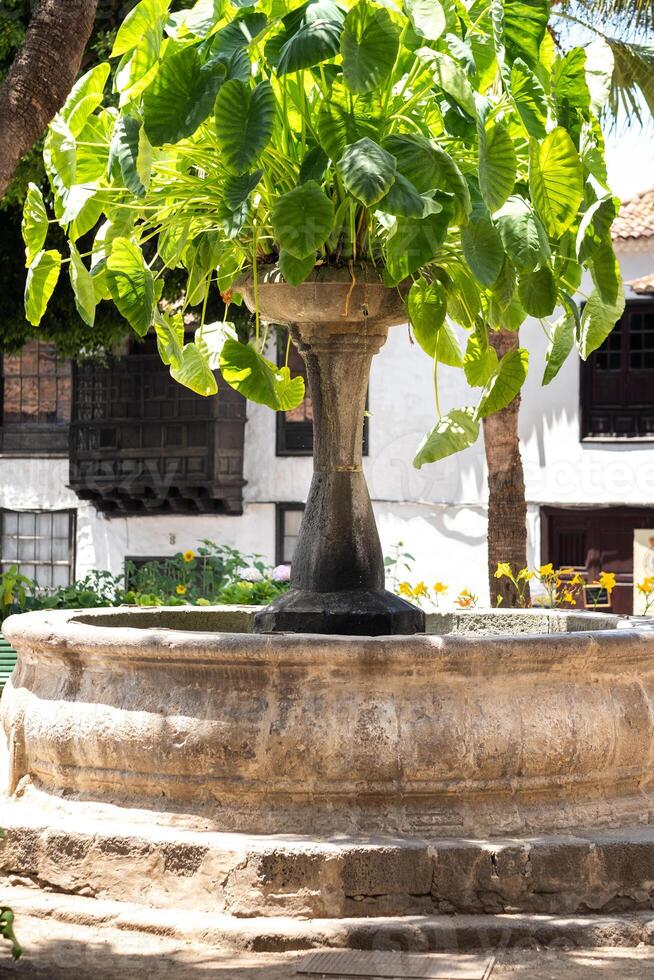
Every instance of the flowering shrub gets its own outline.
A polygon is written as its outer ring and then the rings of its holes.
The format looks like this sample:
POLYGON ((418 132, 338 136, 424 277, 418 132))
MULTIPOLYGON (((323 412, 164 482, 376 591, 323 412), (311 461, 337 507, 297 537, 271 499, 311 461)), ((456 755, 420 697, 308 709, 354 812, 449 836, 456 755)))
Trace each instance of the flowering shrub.
POLYGON ((20 574, 14 565, 0 576, 0 622, 12 613, 48 608, 87 608, 126 605, 136 606, 243 604, 265 605, 287 590, 291 569, 287 566, 268 567, 260 555, 244 555, 236 549, 204 540, 196 552, 188 549, 168 559, 147 562, 138 567, 134 562, 127 562, 125 576, 114 576, 110 572, 94 570, 77 582, 51 593, 39 587, 36 582, 20 574))
POLYGON ((555 569, 552 563, 543 564, 535 571, 524 568, 515 574, 509 563, 498 563, 495 573, 496 578, 506 577, 512 582, 518 594, 520 607, 525 608, 528 604, 527 584, 534 579, 540 583, 544 591, 543 597, 536 600, 535 605, 542 605, 552 608, 562 608, 576 606, 581 598, 583 590, 586 589, 593 611, 597 609, 602 590, 610 596, 616 585, 616 575, 611 572, 601 572, 597 581, 586 583, 580 573, 571 568, 563 568, 555 569))

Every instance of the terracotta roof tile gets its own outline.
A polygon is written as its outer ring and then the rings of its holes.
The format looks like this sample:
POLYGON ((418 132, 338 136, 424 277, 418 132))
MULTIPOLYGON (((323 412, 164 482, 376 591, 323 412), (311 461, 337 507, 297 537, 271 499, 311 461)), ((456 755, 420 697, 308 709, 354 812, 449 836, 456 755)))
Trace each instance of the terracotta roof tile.
POLYGON ((640 239, 654 238, 654 187, 622 202, 621 209, 612 226, 612 236, 615 241, 626 241, 640 239))
POLYGON ((654 273, 642 277, 628 281, 627 284, 634 292, 640 295, 654 295, 654 273))

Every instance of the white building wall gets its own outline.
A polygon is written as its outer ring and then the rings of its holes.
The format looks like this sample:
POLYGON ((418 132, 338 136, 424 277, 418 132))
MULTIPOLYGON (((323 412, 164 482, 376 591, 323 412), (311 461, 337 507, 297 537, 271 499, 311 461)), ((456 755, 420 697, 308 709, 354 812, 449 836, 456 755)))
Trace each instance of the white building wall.
MULTIPOLYGON (((370 383, 370 453, 364 464, 385 553, 400 539, 416 559, 414 579, 448 581, 451 592, 467 587, 487 598, 486 545, 486 483, 482 441, 463 453, 417 471, 411 466, 416 447, 436 419, 431 365, 404 327, 395 327, 374 363, 370 383)), ((67 488, 68 460, 0 458, 0 506, 14 510, 77 509, 77 576, 97 567, 120 573, 125 556, 166 556, 199 544, 206 538, 263 555, 271 564, 275 557, 275 502, 305 500, 311 476, 311 459, 275 456, 275 415, 265 407, 249 404, 246 428, 244 510, 243 517, 201 516, 104 517, 67 488)), ((654 455, 649 444, 582 444, 579 439, 579 364, 572 355, 552 384, 543 390, 540 384, 548 341, 537 321, 528 321, 521 331, 522 341, 531 351, 530 370, 523 397, 520 428, 529 510, 529 550, 532 563, 540 559, 540 504, 650 504, 654 501, 654 455)), ((440 368, 440 398, 442 410, 474 403, 479 393, 468 390, 460 371, 440 368)), ((642 276, 654 270, 654 248, 637 243, 621 250, 621 264, 625 280, 642 276)))

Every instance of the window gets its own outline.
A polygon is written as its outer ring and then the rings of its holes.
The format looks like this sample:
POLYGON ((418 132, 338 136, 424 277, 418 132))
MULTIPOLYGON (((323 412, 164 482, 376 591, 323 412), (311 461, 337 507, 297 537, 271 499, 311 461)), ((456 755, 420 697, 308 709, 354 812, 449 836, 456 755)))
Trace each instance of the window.
POLYGON ((58 587, 70 584, 73 576, 75 515, 73 511, 39 512, 17 512, 4 510, 0 512, 0 567, 3 571, 12 565, 17 565, 20 573, 34 580, 44 588, 58 587))
MULTIPOLYGON (((278 456, 313 455, 313 409, 309 394, 295 410, 277 413, 276 453, 278 456)), ((292 376, 301 375, 307 381, 306 367, 301 356, 292 344, 289 350, 289 365, 292 376)), ((368 455, 369 427, 369 418, 365 416, 363 422, 363 455, 368 455)), ((286 351, 284 343, 278 343, 278 366, 285 363, 286 351)))
POLYGON ((552 562, 556 568, 571 568, 581 573, 588 584, 596 581, 601 571, 609 571, 616 574, 617 586, 611 597, 611 610, 621 615, 633 613, 633 565, 634 531, 638 528, 654 527, 654 509, 630 507, 599 507, 588 508, 541 507, 541 561, 552 562))
POLYGON ((654 301, 629 301, 621 319, 599 349, 581 367, 581 436, 588 439, 654 439, 654 301))
POLYGON ((291 564, 297 542, 305 505, 301 503, 282 503, 276 505, 276 564, 291 564))
POLYGON ((70 420, 72 387, 70 362, 58 359, 54 345, 33 341, 25 345, 19 353, 2 357, 2 426, 0 430, 3 451, 29 453, 37 452, 54 453, 67 452, 67 428, 70 420))

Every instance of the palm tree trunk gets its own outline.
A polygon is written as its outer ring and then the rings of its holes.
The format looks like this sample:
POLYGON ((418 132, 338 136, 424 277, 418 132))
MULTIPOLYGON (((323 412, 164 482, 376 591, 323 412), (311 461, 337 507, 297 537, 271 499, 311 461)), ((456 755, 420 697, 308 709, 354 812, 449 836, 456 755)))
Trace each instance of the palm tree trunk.
POLYGON ((39 138, 57 111, 61 108, 75 81, 94 22, 97 0, 41 0, 30 21, 23 44, 0 88, 0 198, 4 194, 21 156, 27 152, 39 138))
MULTIPOLYGON (((495 606, 500 596, 502 606, 516 607, 518 598, 515 588, 507 578, 497 579, 494 574, 499 562, 509 562, 516 573, 527 565, 527 511, 523 470, 519 444, 518 427, 520 396, 504 409, 483 420, 485 450, 488 474, 488 567, 491 602, 495 606)), ((489 341, 500 357, 519 345, 518 331, 489 331, 489 341)), ((525 597, 529 603, 528 584, 525 597)))

